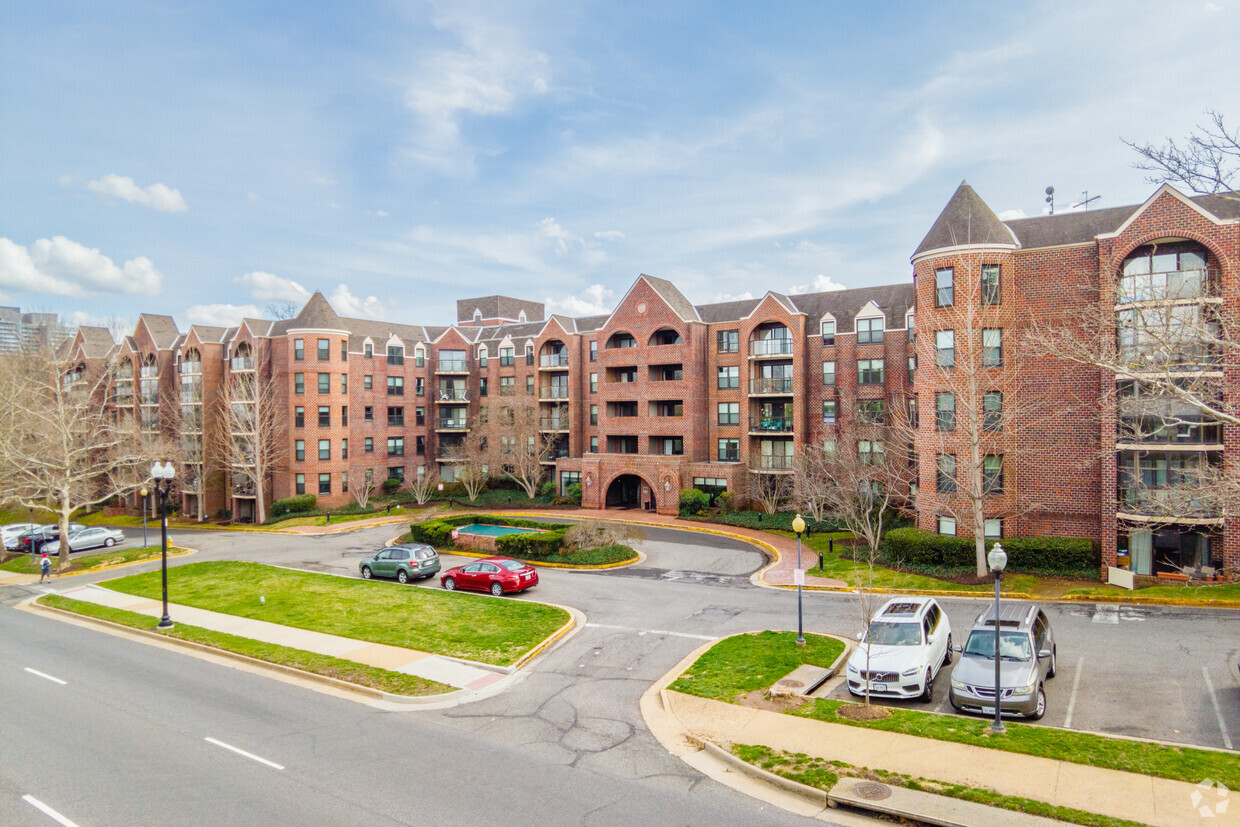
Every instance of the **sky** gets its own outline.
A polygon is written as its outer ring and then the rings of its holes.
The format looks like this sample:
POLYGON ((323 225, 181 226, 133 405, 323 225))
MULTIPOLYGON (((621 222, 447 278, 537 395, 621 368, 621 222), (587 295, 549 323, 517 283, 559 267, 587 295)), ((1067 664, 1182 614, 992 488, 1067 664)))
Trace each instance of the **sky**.
POLYGON ((1240 42, 1240 0, 879 3, 640 0, 629 2, 275 2, 218 0, 0 1, 0 304, 55 312, 79 324, 134 323, 140 312, 171 314, 179 324, 230 324, 322 291, 340 314, 435 326, 455 320, 456 299, 500 294, 547 303, 548 311, 580 315, 607 313, 642 272, 671 280, 695 303, 901 282, 911 279, 910 255, 963 179, 1003 218, 1042 215, 1046 186, 1055 186, 1058 212, 1090 193, 1095 208, 1140 203, 1154 191, 1126 144, 1186 136, 1215 109, 1240 126, 1234 43, 1240 42))

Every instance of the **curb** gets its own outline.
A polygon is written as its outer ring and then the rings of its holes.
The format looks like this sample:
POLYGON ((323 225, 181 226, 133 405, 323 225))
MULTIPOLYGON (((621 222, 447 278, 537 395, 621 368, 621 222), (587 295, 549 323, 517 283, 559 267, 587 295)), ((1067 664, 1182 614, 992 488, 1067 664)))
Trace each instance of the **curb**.
POLYGON ((690 734, 686 734, 686 738, 693 742, 698 743, 707 754, 743 774, 777 787, 805 799, 815 805, 825 808, 829 806, 827 792, 789 779, 748 763, 710 741, 698 738, 690 734))
MULTIPOLYGON (((131 561, 108 566, 70 572, 63 574, 55 574, 54 578, 59 580, 60 578, 94 574, 132 566, 145 564, 159 561, 161 557, 155 557, 144 560, 131 561)), ((16 581, 16 577, 26 577, 33 578, 37 575, 17 575, 9 582, 0 581, 0 585, 25 585, 40 582, 33 580, 16 581)), ((181 547, 176 547, 178 552, 172 553, 170 546, 169 558, 191 555, 198 552, 198 550, 181 547)))
MULTIPOLYGON (((562 639, 577 626, 577 615, 581 613, 575 609, 555 604, 543 604, 547 605, 555 605, 569 613, 569 620, 559 629, 512 664, 509 668, 514 672, 531 663, 534 659, 548 650, 553 644, 562 639)), ((586 617, 582 615, 582 621, 586 617)))
MULTIPOLYGON (((646 555, 636 551, 637 556, 632 559, 614 563, 591 565, 581 565, 538 561, 521 558, 514 558, 535 567, 558 568, 567 570, 590 571, 611 569, 640 564, 646 559, 646 555)), ((444 550, 444 553, 462 557, 481 559, 498 555, 454 549, 444 550)), ((398 543, 403 534, 384 542, 384 547, 390 547, 398 543)))

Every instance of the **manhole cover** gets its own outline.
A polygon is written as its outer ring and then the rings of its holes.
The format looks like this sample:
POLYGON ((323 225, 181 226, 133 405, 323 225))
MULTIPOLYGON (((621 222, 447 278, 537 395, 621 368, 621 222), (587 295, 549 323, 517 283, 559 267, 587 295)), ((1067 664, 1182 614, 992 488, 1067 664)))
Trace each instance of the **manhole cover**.
POLYGON ((885 785, 867 781, 862 781, 854 785, 853 792, 857 796, 866 800, 877 801, 890 797, 892 791, 885 785))
POLYGON ((778 681, 776 685, 792 688, 801 688, 805 685, 802 681, 786 678, 778 681))

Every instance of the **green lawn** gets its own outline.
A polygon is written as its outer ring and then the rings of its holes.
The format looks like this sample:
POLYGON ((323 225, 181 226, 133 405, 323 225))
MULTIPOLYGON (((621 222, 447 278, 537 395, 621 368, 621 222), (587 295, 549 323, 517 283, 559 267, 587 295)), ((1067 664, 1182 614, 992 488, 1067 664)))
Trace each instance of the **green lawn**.
POLYGON ((844 651, 845 645, 836 639, 814 634, 805 634, 806 645, 797 646, 795 632, 765 631, 734 636, 718 642, 672 684, 669 689, 726 702, 735 702, 738 697, 748 692, 766 689, 804 663, 828 668, 844 651))
MULTIPOLYGON (((282 569, 253 563, 209 562, 174 567, 168 570, 170 600, 179 604, 326 633, 500 665, 510 665, 566 623, 570 617, 565 610, 533 602, 501 599, 282 569)), ((156 599, 160 597, 160 573, 156 572, 106 581, 106 588, 156 599)))
POLYGON ((131 627, 155 632, 169 637, 188 641, 325 676, 399 695, 416 696, 446 693, 454 688, 433 681, 312 652, 271 644, 182 624, 178 624, 168 630, 157 629, 158 619, 144 615, 53 595, 40 598, 39 603, 131 627))
POLYGON ((1230 583, 1216 583, 1207 585, 1196 586, 1182 585, 1154 586, 1137 590, 1128 590, 1113 586, 1101 585, 1069 589, 1066 594, 1093 597, 1105 597, 1126 596, 1134 600, 1145 598, 1171 598, 1190 601, 1207 605, 1213 602, 1240 604, 1240 584, 1230 583))
MULTIPOLYGON (((340 524, 361 520, 385 517, 389 516, 385 509, 372 513, 346 514, 332 514, 329 521, 327 515, 295 516, 275 522, 267 522, 261 527, 279 529, 297 526, 320 526, 340 524)), ((399 507, 393 507, 390 516, 395 517, 408 517, 408 513, 399 507)))
MULTIPOLYGON (((56 558, 52 556, 54 574, 60 575, 92 571, 108 567, 159 559, 161 555, 161 549, 159 546, 118 549, 114 548, 70 555, 70 568, 60 572, 55 572, 56 558)), ((40 574, 38 558, 32 560, 29 554, 23 554, 0 565, 0 570, 24 574, 40 574)), ((185 553, 185 549, 170 547, 169 552, 171 556, 185 553)))
POLYGON ((1006 734, 997 736, 988 733, 989 719, 940 714, 893 708, 891 717, 872 721, 854 721, 838 716, 835 711, 846 702, 816 698, 813 703, 788 713, 835 723, 894 732, 1054 759, 1092 766, 1184 781, 1195 784, 1206 778, 1218 780, 1231 790, 1240 787, 1240 754, 1215 752, 1187 747, 1134 741, 1015 722, 1005 722, 1006 734))

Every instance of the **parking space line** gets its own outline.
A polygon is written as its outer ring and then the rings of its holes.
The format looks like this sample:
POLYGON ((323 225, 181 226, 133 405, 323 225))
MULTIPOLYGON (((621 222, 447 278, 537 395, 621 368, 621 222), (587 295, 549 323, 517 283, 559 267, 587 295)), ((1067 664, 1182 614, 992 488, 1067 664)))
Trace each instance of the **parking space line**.
POLYGON ((1078 659, 1075 671, 1073 684, 1063 727, 1070 730, 1074 711, 1079 689, 1081 675, 1085 658, 1081 655, 1078 659))
POLYGON ((46 815, 65 827, 79 827, 76 823, 65 817, 52 808, 32 796, 28 794, 22 796, 23 800, 35 807, 46 815))
POLYGON ((266 765, 278 770, 286 769, 283 766, 270 761, 210 737, 203 739, 208 742, 231 751, 255 761, 266 765))
POLYGON ((1203 666, 1202 672, 1216 716, 1217 722, 1221 732, 1224 744, 1228 750, 1233 749, 1232 743, 1226 725, 1212 682, 1209 675, 1208 668, 1203 666))
POLYGON ((59 679, 34 669, 26 667, 24 671, 56 683, 62 685, 67 685, 67 681, 59 679))
POLYGON ((642 629, 634 627, 592 623, 586 623, 585 628, 595 628, 634 632, 640 635, 652 634, 673 636, 708 641, 713 641, 718 638, 711 636, 675 632, 664 630, 642 629))

